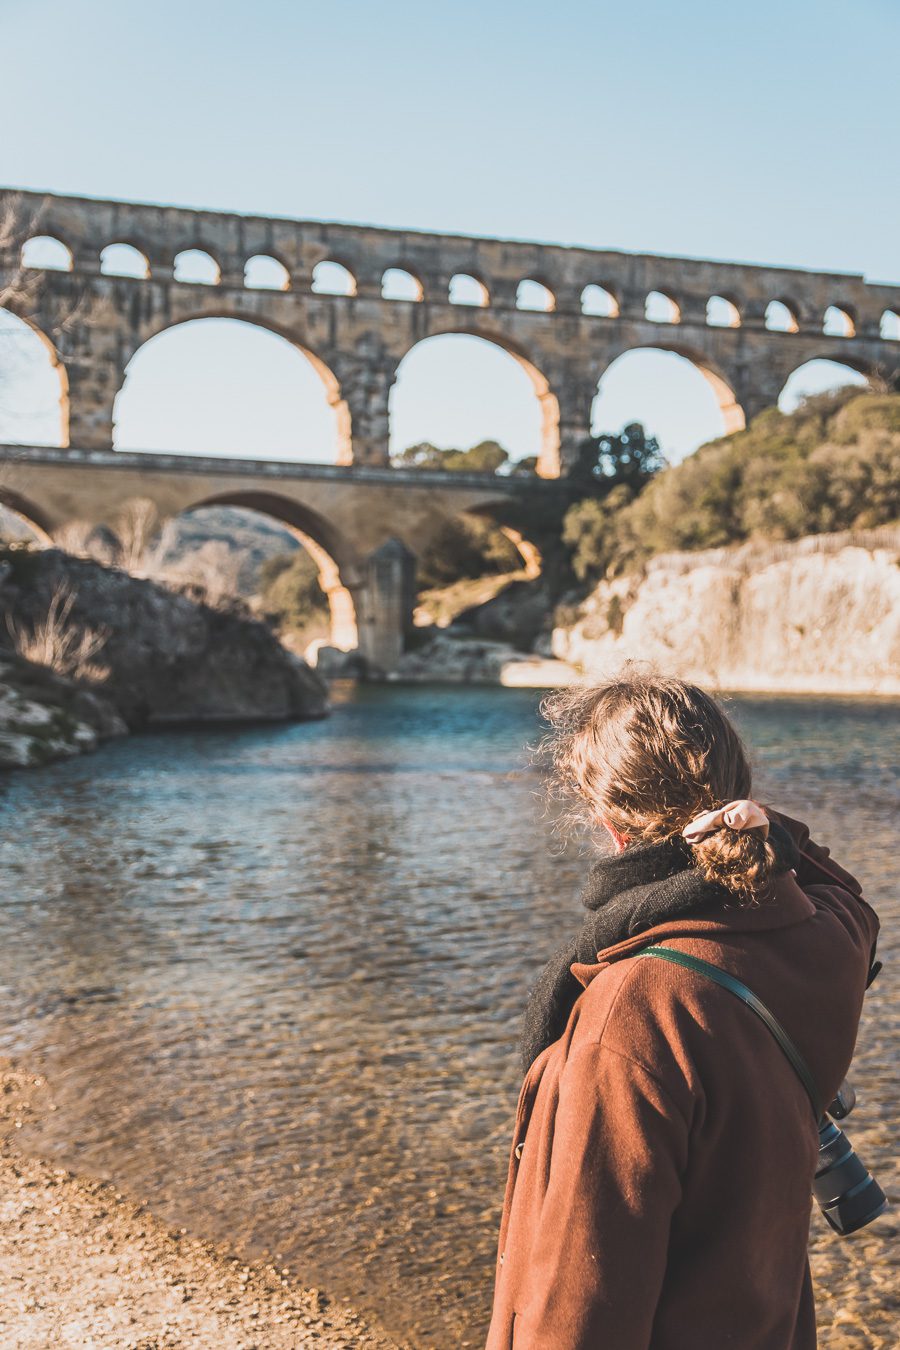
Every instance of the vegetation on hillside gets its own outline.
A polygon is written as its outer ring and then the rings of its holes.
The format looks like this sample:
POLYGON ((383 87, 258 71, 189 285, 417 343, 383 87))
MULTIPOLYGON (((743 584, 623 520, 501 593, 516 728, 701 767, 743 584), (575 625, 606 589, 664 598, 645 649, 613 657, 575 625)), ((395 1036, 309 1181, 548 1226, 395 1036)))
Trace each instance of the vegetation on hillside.
POLYGON ((327 633, 329 608, 327 598, 319 583, 318 568, 309 554, 303 548, 290 552, 279 553, 263 561, 259 569, 259 604, 266 617, 283 633, 302 633, 313 627, 321 626, 327 633))
POLYGON ((681 463, 654 474, 642 491, 616 489, 601 499, 573 504, 566 516, 562 535, 571 552, 573 569, 581 581, 592 580, 661 552, 719 547, 753 538, 784 540, 810 534, 874 527, 900 520, 900 395, 849 387, 808 399, 791 415, 770 408, 743 431, 703 446, 681 463))
POLYGON ((466 450, 451 448, 442 449, 427 441, 415 444, 393 456, 392 461, 396 467, 463 472, 495 473, 501 471, 517 475, 526 475, 535 473, 537 461, 533 456, 516 461, 512 460, 507 450, 494 440, 484 440, 466 450))

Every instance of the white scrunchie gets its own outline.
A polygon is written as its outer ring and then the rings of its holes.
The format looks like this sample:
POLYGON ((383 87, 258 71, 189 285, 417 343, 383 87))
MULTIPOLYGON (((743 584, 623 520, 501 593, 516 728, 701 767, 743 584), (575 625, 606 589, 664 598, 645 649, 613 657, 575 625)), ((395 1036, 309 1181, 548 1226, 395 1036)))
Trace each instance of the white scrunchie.
POLYGON ((769 822, 764 810, 754 801, 747 799, 738 799, 720 808, 703 813, 688 823, 681 832, 687 843, 692 844, 723 826, 727 826, 735 830, 762 829, 764 838, 768 836, 769 822))

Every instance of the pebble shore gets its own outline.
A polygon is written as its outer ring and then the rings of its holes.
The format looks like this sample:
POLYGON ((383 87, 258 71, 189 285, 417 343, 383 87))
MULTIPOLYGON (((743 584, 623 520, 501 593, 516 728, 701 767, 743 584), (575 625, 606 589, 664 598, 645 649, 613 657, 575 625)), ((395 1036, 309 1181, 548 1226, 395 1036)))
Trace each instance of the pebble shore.
POLYGON ((10 1062, 0 1065, 0 1346, 8 1350, 198 1350, 297 1350, 311 1345, 323 1350, 406 1350, 341 1303, 316 1290, 304 1288, 287 1271, 262 1263, 247 1264, 218 1247, 161 1225, 144 1206, 132 1202, 109 1183, 82 1179, 48 1162, 23 1155, 16 1147, 17 1124, 26 1120, 43 1082, 10 1062))

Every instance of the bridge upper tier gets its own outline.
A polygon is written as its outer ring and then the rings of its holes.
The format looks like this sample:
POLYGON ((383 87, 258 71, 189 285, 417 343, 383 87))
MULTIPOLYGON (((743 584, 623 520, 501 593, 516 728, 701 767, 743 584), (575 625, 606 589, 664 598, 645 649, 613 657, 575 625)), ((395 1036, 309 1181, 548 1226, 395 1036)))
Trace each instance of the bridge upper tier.
POLYGON ((106 447, 112 444, 113 406, 128 361, 143 342, 173 324, 200 317, 234 317, 262 324, 297 343, 315 362, 338 416, 342 461, 387 462, 389 393, 401 358, 417 341, 439 333, 466 332, 497 342, 523 363, 542 406, 544 435, 541 470, 550 476, 569 461, 590 426, 590 410, 598 379, 612 360, 633 347, 655 347, 675 351, 693 361, 712 384, 729 431, 776 399, 791 371, 811 358, 832 357, 868 374, 900 372, 900 344, 882 327, 884 313, 900 314, 900 286, 866 282, 864 276, 335 223, 284 219, 0 189, 0 211, 12 219, 11 241, 0 255, 0 283, 19 267, 20 246, 31 236, 52 236, 70 251, 71 271, 46 271, 15 305, 50 339, 67 373, 71 441, 83 446, 106 447), (147 259, 145 278, 104 275, 100 255, 112 244, 129 244, 147 259), (179 281, 174 270, 177 255, 196 248, 209 254, 218 271, 211 286, 179 281), (284 268, 284 289, 257 289, 246 286, 245 264, 262 255, 284 268), (322 262, 340 263, 350 275, 349 294, 323 294, 314 288, 314 272, 322 262), (392 268, 408 272, 419 304, 384 297, 383 275, 392 268), (546 288, 546 311, 519 308, 520 284, 527 280, 546 288), (460 276, 472 279, 478 304, 452 303, 451 280, 460 276), (785 305, 793 331, 773 332, 765 324, 771 301, 785 305), (671 300, 671 322, 654 321, 645 308, 651 291, 671 300), (600 287, 610 298, 606 314, 586 313, 583 298, 587 287, 600 287), (732 306, 728 327, 710 324, 707 305, 716 296, 732 306), (834 306, 847 318, 843 333, 823 333, 824 316, 834 306))

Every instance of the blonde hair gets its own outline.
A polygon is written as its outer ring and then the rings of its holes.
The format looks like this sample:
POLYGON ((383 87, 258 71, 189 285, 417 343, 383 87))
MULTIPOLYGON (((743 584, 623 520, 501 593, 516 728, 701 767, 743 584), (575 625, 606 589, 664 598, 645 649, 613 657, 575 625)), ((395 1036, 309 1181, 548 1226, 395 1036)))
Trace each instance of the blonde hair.
MULTIPOLYGON (((551 729, 540 744, 550 759, 553 788, 576 802, 576 814, 595 826, 603 821, 631 842, 656 842, 679 836, 687 823, 702 812, 751 795, 751 769, 742 740, 719 704, 702 689, 679 679, 627 672, 597 687, 570 687, 545 697, 540 708, 551 729)), ((724 826, 691 845, 695 862, 705 878, 728 888, 746 902, 753 902, 768 885, 775 860, 773 849, 759 830, 737 830, 724 826)))

